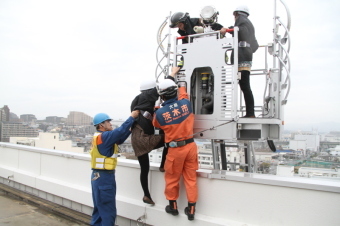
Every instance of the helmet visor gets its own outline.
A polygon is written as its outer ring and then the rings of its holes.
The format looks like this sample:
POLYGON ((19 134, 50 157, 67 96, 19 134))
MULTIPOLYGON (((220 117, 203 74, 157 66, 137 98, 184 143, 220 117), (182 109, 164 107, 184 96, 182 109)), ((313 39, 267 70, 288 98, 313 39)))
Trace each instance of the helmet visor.
POLYGON ((160 96, 165 95, 172 95, 176 93, 177 93, 178 86, 176 85, 177 86, 172 86, 165 89, 162 89, 158 91, 158 92, 160 96))
POLYGON ((180 21, 175 22, 177 23, 173 23, 169 25, 170 28, 174 28, 178 27, 178 25, 180 21))

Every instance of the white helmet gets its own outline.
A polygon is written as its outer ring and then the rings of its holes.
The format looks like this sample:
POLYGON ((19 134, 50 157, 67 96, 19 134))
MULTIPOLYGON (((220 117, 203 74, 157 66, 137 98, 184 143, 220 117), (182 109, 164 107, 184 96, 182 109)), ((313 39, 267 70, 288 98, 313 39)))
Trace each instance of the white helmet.
POLYGON ((201 11, 200 15, 203 19, 205 22, 212 23, 217 21, 217 17, 219 14, 219 13, 215 8, 214 6, 205 6, 201 11))
POLYGON ((170 79, 164 79, 163 82, 162 80, 158 86, 158 94, 161 96, 172 96, 178 93, 177 92, 178 87, 174 81, 170 79))
POLYGON ((155 86, 156 88, 156 81, 153 79, 147 79, 149 80, 145 80, 140 83, 140 91, 142 91, 154 88, 155 86))
POLYGON ((237 7, 234 11, 234 12, 238 11, 239 12, 243 12, 247 14, 249 17, 249 10, 248 6, 244 5, 241 5, 237 7))

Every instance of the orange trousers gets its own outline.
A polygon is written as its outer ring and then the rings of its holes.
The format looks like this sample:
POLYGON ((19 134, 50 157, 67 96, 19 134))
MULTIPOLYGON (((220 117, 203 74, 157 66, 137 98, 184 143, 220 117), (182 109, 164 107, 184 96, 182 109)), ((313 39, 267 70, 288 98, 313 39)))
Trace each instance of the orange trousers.
POLYGON ((169 148, 165 163, 165 180, 166 184, 165 189, 165 195, 167 200, 177 200, 179 196, 179 182, 182 174, 183 176, 183 180, 185 185, 188 202, 193 203, 197 201, 198 194, 197 187, 197 178, 196 171, 198 168, 198 159, 197 146, 195 141, 184 146, 175 148, 169 148))

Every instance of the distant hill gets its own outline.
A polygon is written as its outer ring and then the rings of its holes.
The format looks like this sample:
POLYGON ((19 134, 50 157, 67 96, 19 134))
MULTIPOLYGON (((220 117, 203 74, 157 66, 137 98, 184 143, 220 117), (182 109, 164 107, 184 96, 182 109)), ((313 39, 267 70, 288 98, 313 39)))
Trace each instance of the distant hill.
POLYGON ((20 122, 20 120, 18 116, 14 113, 10 112, 9 121, 12 122, 20 122))
POLYGON ((314 130, 315 131, 321 132, 340 131, 340 123, 334 122, 324 122, 322 123, 301 124, 297 124, 299 123, 286 125, 284 126, 284 130, 297 130, 310 131, 314 130))

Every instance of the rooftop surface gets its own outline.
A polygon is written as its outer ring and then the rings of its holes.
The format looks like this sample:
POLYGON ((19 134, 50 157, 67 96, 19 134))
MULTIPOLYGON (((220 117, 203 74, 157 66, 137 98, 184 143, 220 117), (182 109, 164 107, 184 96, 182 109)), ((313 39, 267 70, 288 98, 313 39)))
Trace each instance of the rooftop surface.
POLYGON ((28 201, 13 195, 13 194, 5 192, 6 191, 0 189, 0 226, 46 226, 77 226, 88 225, 73 221, 69 219, 64 218, 50 211, 37 207, 36 203, 30 204, 28 201))

